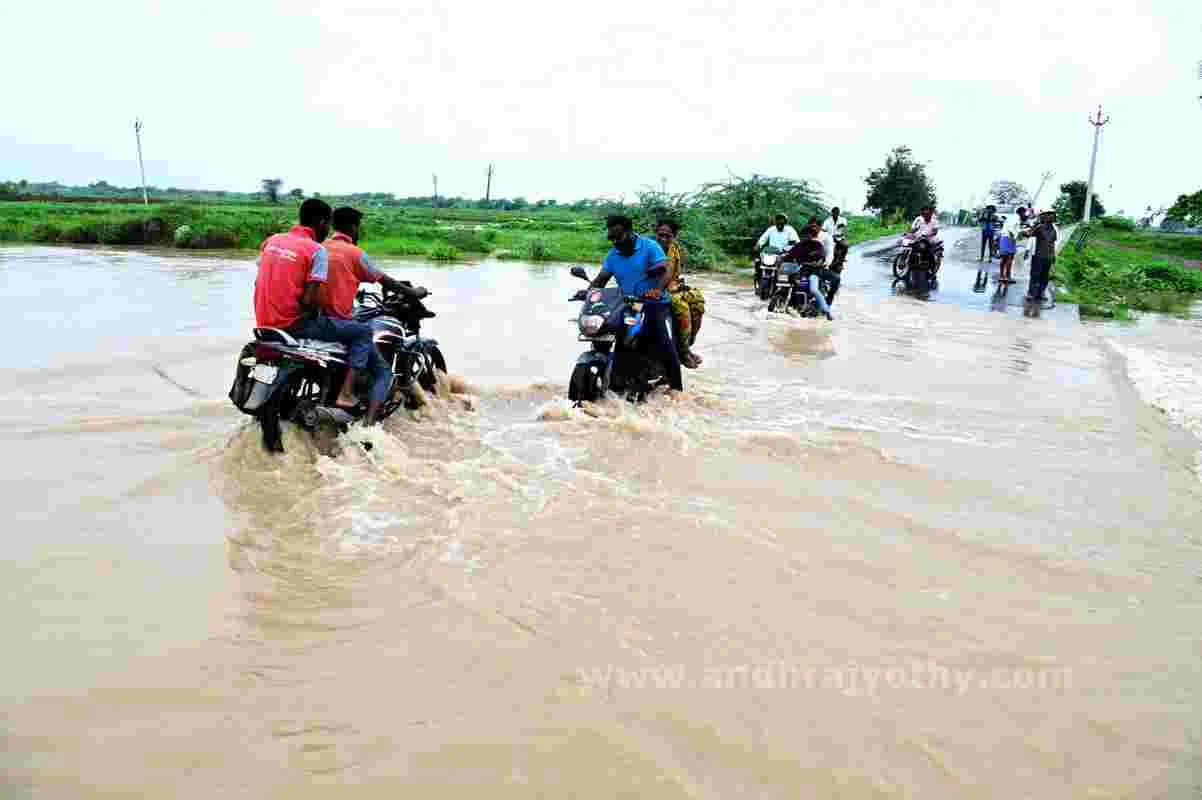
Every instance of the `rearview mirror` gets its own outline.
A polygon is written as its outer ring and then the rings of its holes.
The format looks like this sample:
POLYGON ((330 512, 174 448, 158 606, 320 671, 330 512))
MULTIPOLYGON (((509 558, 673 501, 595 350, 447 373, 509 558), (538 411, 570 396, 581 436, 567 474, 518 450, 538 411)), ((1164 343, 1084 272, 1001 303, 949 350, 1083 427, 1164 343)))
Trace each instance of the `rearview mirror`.
POLYGON ((583 267, 578 265, 571 267, 570 274, 580 279, 587 280, 588 278, 587 274, 583 267))

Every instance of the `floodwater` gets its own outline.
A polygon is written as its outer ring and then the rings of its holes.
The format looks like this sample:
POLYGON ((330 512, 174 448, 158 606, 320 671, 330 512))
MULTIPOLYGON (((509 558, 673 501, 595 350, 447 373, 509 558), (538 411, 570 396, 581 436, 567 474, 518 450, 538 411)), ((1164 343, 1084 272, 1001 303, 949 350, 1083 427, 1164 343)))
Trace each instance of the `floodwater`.
POLYGON ((428 334, 439 338, 455 378, 426 408, 368 434, 375 447, 318 448, 307 436, 287 431, 284 456, 270 456, 225 396, 238 350, 249 334, 251 259, 91 249, 0 248, 0 415, 4 650, 1 776, 7 797, 504 797, 1179 798, 1202 792, 1202 534, 1200 321, 1149 317, 1132 326, 1081 324, 1067 305, 1027 315, 1018 300, 971 291, 976 262, 948 258, 939 289, 925 300, 892 292, 887 260, 853 249, 833 321, 770 318, 744 282, 697 279, 709 302, 697 349, 705 358, 682 400, 571 409, 562 397, 575 355, 573 280, 564 267, 487 263, 450 269, 396 262, 388 270, 432 288, 428 334))

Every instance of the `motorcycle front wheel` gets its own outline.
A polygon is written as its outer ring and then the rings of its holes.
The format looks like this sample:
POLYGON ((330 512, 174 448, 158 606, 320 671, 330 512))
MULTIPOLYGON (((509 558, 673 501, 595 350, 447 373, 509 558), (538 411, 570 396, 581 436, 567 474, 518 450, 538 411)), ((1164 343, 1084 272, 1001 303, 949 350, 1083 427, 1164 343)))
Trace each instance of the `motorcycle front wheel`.
POLYGON ((569 399, 575 402, 596 402, 604 392, 601 375, 596 365, 578 364, 573 370, 569 385, 569 399))
POLYGON ((892 265, 893 274, 895 278, 904 278, 909 271, 909 260, 907 255, 903 253, 899 253, 895 258, 892 265))

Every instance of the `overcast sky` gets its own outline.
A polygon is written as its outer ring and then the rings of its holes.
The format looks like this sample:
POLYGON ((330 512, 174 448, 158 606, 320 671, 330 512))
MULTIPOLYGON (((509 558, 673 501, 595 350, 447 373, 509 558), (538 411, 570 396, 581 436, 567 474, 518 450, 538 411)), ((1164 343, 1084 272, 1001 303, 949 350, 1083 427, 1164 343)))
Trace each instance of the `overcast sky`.
POLYGON ((669 190, 683 191, 735 171, 816 179, 835 202, 858 209, 864 198, 863 176, 895 145, 908 144, 928 166, 945 209, 980 197, 995 178, 1014 179, 1034 189, 1045 169, 1055 173, 1038 204, 1051 204, 1058 183, 1087 176, 1092 133, 1086 117, 1100 101, 1113 120, 1103 131, 1096 184, 1110 210, 1134 212, 1202 187, 1202 79, 1202 3, 1197 0, 986 2, 835 2, 819 7, 727 0, 707 2, 385 2, 381 0, 276 3, 259 0, 147 3, 114 0, 104 3, 19 3, 6 9, 5 60, 9 67, 0 119, 0 178, 138 184, 132 118, 143 117, 147 180, 154 185, 253 191, 262 177, 277 176, 307 192, 384 191, 428 195, 436 171, 441 195, 483 196, 486 163, 496 161, 493 195, 561 199, 628 194, 666 178, 669 190))

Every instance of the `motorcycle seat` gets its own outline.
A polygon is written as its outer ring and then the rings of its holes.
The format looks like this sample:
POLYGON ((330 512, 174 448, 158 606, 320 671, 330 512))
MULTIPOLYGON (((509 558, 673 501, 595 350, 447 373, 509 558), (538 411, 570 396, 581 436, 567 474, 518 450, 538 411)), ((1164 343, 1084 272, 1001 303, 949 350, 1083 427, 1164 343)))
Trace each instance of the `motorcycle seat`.
POLYGON ((256 340, 267 342, 272 342, 289 346, 295 346, 299 345, 296 339, 283 329, 270 327, 256 328, 252 329, 256 340))
POLYGON ((298 346, 309 349, 336 355, 343 355, 347 353, 346 347, 340 343, 314 339, 299 339, 298 346))

